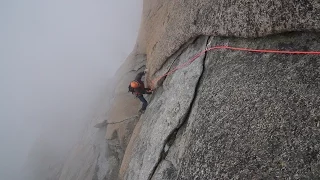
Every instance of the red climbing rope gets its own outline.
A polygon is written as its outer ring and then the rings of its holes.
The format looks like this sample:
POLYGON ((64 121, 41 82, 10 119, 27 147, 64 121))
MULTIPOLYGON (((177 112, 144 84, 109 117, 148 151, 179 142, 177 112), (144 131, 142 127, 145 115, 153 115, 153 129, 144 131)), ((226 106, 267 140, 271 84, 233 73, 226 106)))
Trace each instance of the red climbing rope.
POLYGON ((217 46, 209 48, 208 48, 204 50, 197 54, 188 61, 176 67, 170 71, 158 77, 152 81, 151 89, 152 88, 153 90, 155 86, 154 86, 158 81, 164 77, 172 74, 176 71, 183 68, 188 66, 198 58, 204 54, 208 51, 219 49, 227 49, 237 51, 258 52, 256 53, 267 53, 286 54, 303 54, 320 55, 320 51, 293 51, 279 50, 261 49, 260 49, 240 48, 227 46, 217 46))

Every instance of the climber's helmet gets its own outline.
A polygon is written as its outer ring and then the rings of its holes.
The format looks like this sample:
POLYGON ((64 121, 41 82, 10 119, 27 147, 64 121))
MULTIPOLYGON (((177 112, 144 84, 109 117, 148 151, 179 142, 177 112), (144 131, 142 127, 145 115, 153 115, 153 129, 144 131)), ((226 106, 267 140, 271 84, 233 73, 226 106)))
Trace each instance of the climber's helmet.
POLYGON ((136 88, 140 87, 140 83, 136 81, 132 81, 130 84, 130 85, 132 88, 136 88))

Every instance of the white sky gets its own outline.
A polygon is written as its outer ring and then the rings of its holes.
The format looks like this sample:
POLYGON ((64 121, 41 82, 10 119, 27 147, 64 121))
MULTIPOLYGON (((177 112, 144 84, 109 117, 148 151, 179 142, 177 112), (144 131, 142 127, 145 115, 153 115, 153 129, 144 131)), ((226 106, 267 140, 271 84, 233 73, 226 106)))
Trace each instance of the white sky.
MULTIPOLYGON (((16 174, 23 163, 32 144, 41 132, 52 125, 58 123, 63 123, 71 129, 78 120, 87 116, 92 109, 97 98, 108 84, 107 80, 116 70, 133 48, 140 23, 140 16, 142 9, 142 0, 1 0, 0 5, 0 21, 1 25, 0 32, 0 103, 0 180, 13 180, 16 174)), ((74 136, 70 130, 70 136, 74 136)))

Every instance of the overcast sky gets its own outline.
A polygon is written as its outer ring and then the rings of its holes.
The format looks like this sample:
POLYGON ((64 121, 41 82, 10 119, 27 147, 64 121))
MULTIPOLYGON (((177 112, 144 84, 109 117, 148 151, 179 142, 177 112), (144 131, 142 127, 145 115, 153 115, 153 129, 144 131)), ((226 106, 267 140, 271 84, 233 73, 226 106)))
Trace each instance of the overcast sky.
POLYGON ((32 144, 42 131, 53 124, 64 122, 67 127, 78 120, 87 116, 92 109, 97 98, 108 84, 107 80, 117 69, 134 46, 140 23, 140 16, 142 9, 142 0, 1 0, 0 5, 0 80, 1 84, 0 93, 0 180, 13 180, 24 162, 32 144))

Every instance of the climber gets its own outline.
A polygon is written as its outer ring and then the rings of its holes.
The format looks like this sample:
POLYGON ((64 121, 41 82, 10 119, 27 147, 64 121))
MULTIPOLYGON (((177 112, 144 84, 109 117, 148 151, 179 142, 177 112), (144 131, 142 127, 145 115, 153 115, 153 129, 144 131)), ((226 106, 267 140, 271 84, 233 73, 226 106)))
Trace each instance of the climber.
POLYGON ((132 92, 132 94, 135 94, 138 99, 143 103, 142 106, 142 107, 139 111, 140 113, 144 113, 145 110, 148 105, 148 103, 144 97, 143 94, 152 94, 153 91, 149 88, 145 88, 143 81, 141 79, 144 74, 148 71, 147 69, 142 72, 138 73, 134 80, 131 82, 128 88, 129 88, 129 92, 132 92))

